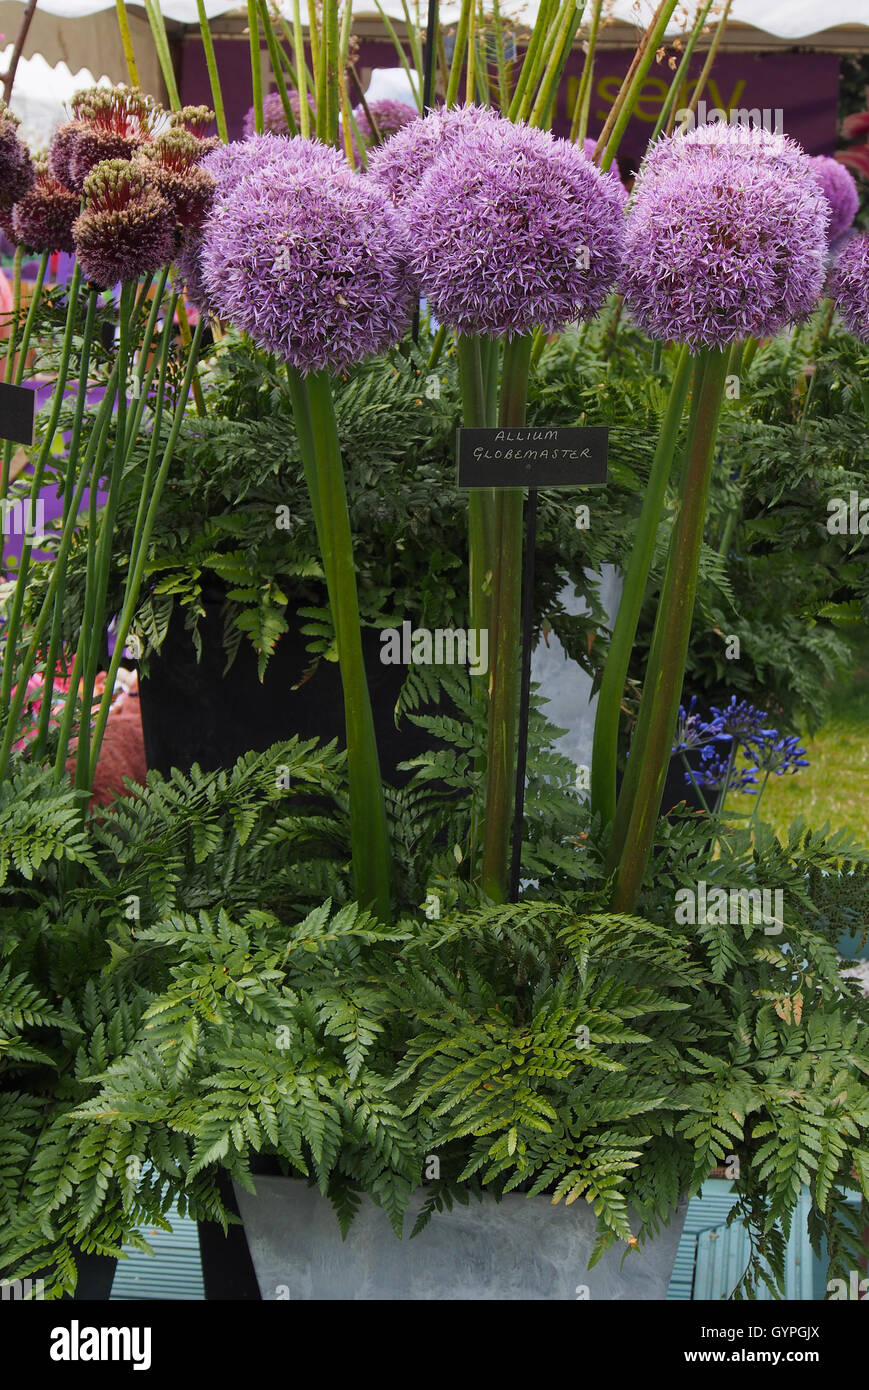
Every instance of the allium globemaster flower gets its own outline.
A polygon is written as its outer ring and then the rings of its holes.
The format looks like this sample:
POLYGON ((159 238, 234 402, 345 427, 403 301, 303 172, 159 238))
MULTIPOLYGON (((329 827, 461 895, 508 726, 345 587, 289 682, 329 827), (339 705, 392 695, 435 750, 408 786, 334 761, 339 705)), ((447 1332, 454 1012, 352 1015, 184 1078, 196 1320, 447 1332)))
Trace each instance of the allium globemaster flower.
POLYGON ((408 228, 412 267, 437 319, 468 335, 512 336, 531 332, 538 325, 551 332, 574 318, 591 316, 600 308, 621 267, 624 219, 621 199, 611 179, 602 174, 575 145, 543 131, 496 117, 467 129, 433 165, 401 208, 408 228))
POLYGON ((627 239, 622 288, 628 306, 641 327, 653 338, 686 342, 693 348, 720 347, 747 336, 772 336, 789 323, 805 318, 815 307, 824 283, 829 207, 813 175, 808 158, 793 141, 756 127, 702 126, 688 135, 665 136, 653 146, 642 166, 627 219, 627 239))
MULTIPOLYGON (((383 99, 368 103, 368 109, 379 133, 379 143, 383 143, 412 122, 419 119, 419 114, 416 108, 405 102, 389 99, 383 99)), ((360 135, 368 143, 377 142, 377 136, 364 108, 361 104, 353 110, 353 116, 360 135)))
POLYGON ((187 129, 171 128, 159 135, 139 152, 137 158, 149 180, 168 202, 180 229, 196 228, 200 225, 209 206, 216 183, 215 177, 197 163, 201 157, 201 141, 187 129))
POLYGON ((373 353, 383 351, 400 337, 410 320, 412 284, 409 279, 402 223, 379 190, 356 176, 324 146, 300 139, 286 143, 287 159, 272 160, 221 189, 220 184, 204 229, 199 256, 204 293, 216 312, 249 333, 258 345, 281 356, 302 373, 343 369, 373 353))
POLYGON ((425 174, 439 157, 449 153, 465 134, 481 126, 500 123, 501 118, 489 108, 473 105, 439 108, 407 124, 383 145, 372 150, 369 156, 366 177, 383 190, 393 204, 399 205, 415 192, 425 174))
POLYGON ((859 207, 859 195, 856 182, 848 169, 840 162, 828 156, 815 156, 810 159, 811 170, 830 208, 830 220, 827 231, 828 241, 832 243, 851 227, 859 207))
POLYGON ((87 176, 84 186, 85 208, 74 224, 73 233, 77 255, 85 275, 97 286, 110 287, 154 271, 172 260, 175 250, 175 224, 171 206, 150 182, 144 171, 132 162, 118 159, 103 162, 87 176))
MULTIPOLYGON (((266 94, 263 99, 263 116, 264 132, 279 136, 288 137, 290 133, 281 96, 277 90, 266 94)), ((300 123, 301 99, 299 92, 291 87, 287 93, 289 103, 298 127, 300 123)), ((255 111, 252 106, 246 114, 243 121, 243 133, 245 137, 255 136, 255 111)), ((316 115, 316 107, 310 91, 307 98, 312 117, 316 115)))
POLYGON ((830 294, 840 315, 849 331, 862 342, 869 342, 869 234, 862 234, 851 238, 838 254, 830 279, 830 294))
POLYGON ((150 137, 150 126, 156 111, 154 102, 138 89, 119 86, 112 88, 96 87, 76 94, 71 103, 75 118, 58 128, 49 146, 48 159, 50 171, 61 184, 80 194, 87 176, 98 163, 112 159, 130 160, 150 137))

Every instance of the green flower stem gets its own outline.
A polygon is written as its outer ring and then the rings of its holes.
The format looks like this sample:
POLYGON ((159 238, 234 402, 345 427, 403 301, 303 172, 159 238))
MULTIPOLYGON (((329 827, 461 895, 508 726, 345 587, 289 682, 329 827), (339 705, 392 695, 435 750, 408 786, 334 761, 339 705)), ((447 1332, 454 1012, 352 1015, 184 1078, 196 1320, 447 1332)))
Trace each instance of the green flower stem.
POLYGON ((144 0, 146 12, 162 75, 165 82, 171 109, 175 111, 182 109, 167 32, 158 0, 144 0))
POLYGON ((277 87, 290 136, 299 135, 299 129, 291 105, 279 53, 277 40, 270 17, 267 0, 257 0, 259 11, 270 59, 271 68, 277 87))
POLYGON ((729 16, 732 0, 725 0, 725 5, 720 17, 702 69, 694 90, 688 109, 692 111, 696 111, 699 100, 711 73, 715 58, 717 54, 729 16))
MULTIPOLYGON (((165 445, 156 479, 153 470, 153 462, 156 456, 153 440, 159 439, 165 393, 166 370, 171 331, 164 331, 161 358, 161 383, 152 430, 152 447, 142 488, 130 556, 130 564, 121 612, 116 627, 114 649, 93 730, 88 786, 93 783, 102 741, 111 707, 115 681, 138 602, 145 570, 149 546, 168 472, 172 462, 191 391, 194 371, 206 320, 201 316, 195 329, 169 435, 165 445)), ((87 712, 83 704, 82 713, 84 719, 87 712)), ((171 326, 171 312, 166 323, 171 326)))
MULTIPOLYGON (((125 447, 128 453, 139 430, 142 416, 157 365, 157 359, 155 355, 150 364, 146 366, 153 343, 156 326, 165 291, 169 268, 165 266, 161 272, 151 304, 139 351, 139 361, 135 374, 131 373, 131 380, 137 381, 137 395, 133 397, 133 405, 128 414, 126 441, 125 447)), ((135 331, 135 318, 131 326, 131 342, 135 331)), ((177 302, 179 296, 175 295, 173 304, 177 302)))
POLYGON ((525 54, 513 98, 507 115, 511 121, 526 119, 530 111, 538 81, 543 68, 547 38, 551 25, 555 22, 559 7, 559 0, 541 0, 537 16, 525 54))
POLYGON ((721 411, 729 352, 706 348, 700 353, 678 515, 675 521, 644 685, 637 728, 618 802, 614 827, 615 875, 612 907, 617 911, 632 911, 635 905, 650 854, 668 766, 680 699, 696 594, 699 563, 717 430, 721 411))
MULTIPOLYGON (((41 257, 18 352, 18 361, 14 373, 14 384, 20 385, 24 374, 27 354, 40 302, 49 255, 46 251, 41 257)), ((0 468, 0 503, 6 500, 10 483, 11 462, 15 447, 13 441, 4 441, 2 464, 0 468)), ((7 362, 7 370, 11 367, 12 357, 7 362)))
POLYGON ((125 0, 116 0, 117 15, 123 50, 131 86, 137 87, 141 86, 135 58, 125 0))
POLYGON ((300 128, 303 137, 309 138, 311 133, 311 116, 307 98, 307 68, 300 10, 300 0, 293 0, 293 44, 296 62, 296 84, 300 100, 300 128))
MULTIPOLYGON (((88 573, 88 600, 80 640, 86 644, 83 666, 81 706, 75 780, 76 789, 83 791, 90 786, 90 714, 96 677, 105 638, 105 609, 110 575, 115 523, 123 485, 123 476, 126 456, 127 389, 130 349, 129 329, 136 284, 129 282, 122 285, 119 305, 118 374, 116 431, 106 499, 99 517, 94 569, 88 573)), ((100 474, 95 470, 92 486, 89 528, 89 544, 96 517, 95 509, 96 483, 100 474)))
MULTIPOLYGON (((609 169, 616 155, 626 128, 633 113, 653 60, 662 42, 678 0, 662 0, 638 48, 638 61, 626 88, 618 94, 614 108, 615 116, 609 133, 605 128, 598 142, 598 149, 604 148, 599 161, 599 166, 604 172, 609 169)), ((607 124, 613 116, 612 112, 607 124)))
POLYGON ((260 50, 259 20, 257 10, 257 0, 247 0, 247 6, 249 41, 249 51, 252 85, 252 100, 255 134, 264 134, 264 123, 262 77, 260 50))
POLYGON ((568 59, 571 53, 574 38, 584 15, 585 0, 564 0, 547 57, 543 77, 529 117, 529 124, 540 127, 549 126, 552 106, 568 59))
POLYGON ((625 577, 623 590, 612 634, 597 703, 590 784, 592 810, 606 826, 615 818, 618 740, 621 706, 630 658, 647 585, 691 375, 692 361, 688 347, 683 346, 676 366, 625 577))
POLYGON ((578 88, 569 138, 573 142, 582 143, 586 137, 596 45, 601 16, 603 0, 593 0, 589 34, 585 50, 585 55, 582 74, 578 88))
MULTIPOLYGON (((31 629, 30 641, 22 663, 16 671, 17 689, 6 714, 2 744, 0 748, 0 781, 6 776, 10 753, 26 695, 26 686, 34 670, 49 617, 61 588, 61 578, 65 576, 69 553, 77 526, 77 517, 92 465, 105 434, 113 407, 117 380, 117 362, 111 371, 76 486, 74 495, 68 509, 57 552, 52 564, 48 587, 39 613, 31 629)), ((14 660, 15 655, 6 644, 6 661, 14 660)))
MULTIPOLYGON (((34 467, 30 495, 30 516, 34 515, 35 506, 43 481, 62 405, 66 385, 75 325, 78 294, 82 273, 77 261, 69 285, 67 315, 51 409, 44 439, 34 467)), ((0 686, 0 711, 9 707, 26 585, 33 545, 30 536, 25 536, 16 581, 12 605, 7 624, 5 654, 2 682, 0 686)))
POLYGON ((462 0, 461 8, 447 86, 445 101, 447 107, 453 106, 457 100, 465 52, 467 45, 470 14, 477 0, 462 0))
POLYGON ((9 333, 6 345, 4 380, 7 384, 12 382, 20 312, 21 294, 21 286, 22 246, 16 247, 13 259, 13 305, 9 325, 9 333))
POLYGON ((226 144, 229 138, 221 87, 214 46, 204 2, 204 0, 197 0, 197 11, 204 54, 211 88, 212 98, 219 138, 226 144))
MULTIPOLYGON (((169 354, 174 331, 174 313, 178 293, 172 295, 165 314, 159 350, 154 359, 152 367, 159 363, 159 379, 151 427, 151 443, 140 493, 129 560, 130 573, 137 562, 139 539, 141 535, 154 485, 154 479, 164 405, 166 381, 168 372, 169 354)), ((195 340, 197 346, 201 339, 201 334, 195 340)))
MULTIPOLYGON (((67 457, 61 523, 61 535, 66 528, 73 499, 74 485, 77 473, 82 427, 87 395, 87 386, 99 291, 92 287, 88 294, 85 324, 83 334, 74 420, 67 457)), ((44 750, 47 741, 56 668, 61 652, 61 638, 66 575, 64 564, 54 602, 54 609, 48 651, 45 663, 43 695, 39 718, 37 735, 33 750, 34 758, 38 758, 44 750)))
POLYGON ((686 43, 682 58, 670 86, 667 96, 664 101, 650 140, 650 144, 655 142, 661 133, 668 125, 671 115, 675 110, 677 98, 683 82, 687 75, 690 62, 714 0, 706 0, 699 9, 692 30, 686 43))
POLYGON ((390 888, 391 868, 385 807, 373 718, 364 664, 352 541, 343 469, 330 378, 324 371, 301 376, 295 369, 288 369, 299 443, 309 487, 336 634, 344 698, 355 897, 387 923, 391 920, 390 888))
MULTIPOLYGON (((495 540, 491 627, 489 631, 490 691, 486 770, 485 817, 483 831, 481 882, 484 892, 497 903, 507 901, 509 878, 509 853, 514 806, 516 749, 519 699, 524 494, 522 488, 497 490, 495 506, 495 540)), ((504 427, 524 425, 532 338, 531 334, 505 343, 499 422, 504 427)))

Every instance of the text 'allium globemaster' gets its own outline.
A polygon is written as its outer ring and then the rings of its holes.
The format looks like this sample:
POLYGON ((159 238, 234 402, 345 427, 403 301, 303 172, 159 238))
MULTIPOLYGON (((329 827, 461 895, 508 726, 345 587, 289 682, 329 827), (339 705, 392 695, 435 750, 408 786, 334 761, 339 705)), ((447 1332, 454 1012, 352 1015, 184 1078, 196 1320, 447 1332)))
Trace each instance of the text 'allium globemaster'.
POLYGON ((200 262, 206 296, 219 314, 245 331, 261 347, 277 353, 302 373, 343 369, 394 344, 410 321, 412 288, 401 221, 380 190, 359 178, 322 146, 299 138, 283 143, 287 154, 240 178, 226 193, 219 188, 203 233, 200 262))
POLYGON ((815 307, 824 282, 829 206, 813 174, 809 159, 791 139, 758 128, 711 125, 660 139, 651 149, 641 169, 627 219, 627 239, 622 287, 626 302, 640 326, 653 338, 686 342, 693 348, 720 347, 748 336, 770 336, 808 315, 815 307))
POLYGON ((601 306, 621 267, 624 221, 621 195, 575 145, 555 138, 548 132, 497 118, 469 128, 429 170, 402 208, 408 230, 412 267, 437 319, 462 333, 512 337, 529 333, 539 326, 552 332, 570 320, 592 316, 601 306))
POLYGON ((869 235, 865 234, 853 238, 847 242, 838 255, 830 280, 830 292, 837 309, 849 331, 863 342, 869 342, 869 235))

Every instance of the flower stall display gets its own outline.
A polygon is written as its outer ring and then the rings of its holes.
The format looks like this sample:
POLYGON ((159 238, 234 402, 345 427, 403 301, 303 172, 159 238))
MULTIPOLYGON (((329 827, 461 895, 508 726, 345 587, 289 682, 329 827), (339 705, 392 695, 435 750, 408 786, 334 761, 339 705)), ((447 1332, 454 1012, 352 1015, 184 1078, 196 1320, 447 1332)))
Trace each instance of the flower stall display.
POLYGON ((687 1203, 725 1161, 752 1250, 733 1291, 784 1296, 786 1231, 808 1192, 811 1238, 840 1274, 862 1257, 855 1196, 867 1197, 867 1002, 838 954, 864 944, 869 849, 847 830, 797 821, 783 836, 764 820, 772 788, 815 763, 806 739, 855 650, 850 634, 869 608, 864 530, 827 527, 828 492, 859 519, 866 419, 867 245, 847 168, 749 122, 673 127, 690 56, 708 39, 699 98, 726 18, 700 3, 687 26, 649 147, 630 171, 621 144, 677 7, 659 3, 618 92, 600 117, 590 100, 603 5, 544 4, 515 61, 507 56, 505 21, 463 0, 449 62, 442 28, 394 38, 415 104, 366 99, 354 60, 352 5, 323 0, 307 27, 250 0, 250 95, 232 112, 204 6, 198 12, 212 107, 185 106, 159 5, 146 7, 169 110, 140 89, 124 0, 117 7, 131 83, 77 92, 47 151, 29 151, 8 108, 0 106, 0 225, 14 248, 4 386, 41 388, 34 443, 2 442, 3 519, 53 496, 57 514, 3 556, 0 608, 0 1278, 44 1278, 49 1298, 73 1293, 88 1257, 110 1260, 173 1209, 226 1229, 235 1194, 263 1298, 571 1299, 665 1298, 687 1203), (306 737, 288 688, 279 742, 250 741, 234 764, 141 770, 141 740, 112 761, 136 716, 138 673, 156 680, 171 621, 196 651, 210 582, 220 593, 227 669, 243 644, 260 681, 298 614, 310 662, 298 684, 331 660, 341 704, 327 738, 306 737), (542 487, 534 572, 523 571, 523 489, 456 487, 456 430, 518 427, 606 429, 610 472, 592 507, 542 487), (519 719, 523 579, 526 623, 542 642, 554 631, 598 688, 589 766, 561 754, 542 689, 519 719), (418 740, 392 779, 369 659, 407 664, 386 711, 418 740), (566 139, 550 128, 567 58, 579 42, 586 53, 566 139), (521 843, 511 863, 516 764, 528 758, 521 843), (619 611, 607 617, 598 577, 606 564, 625 573, 619 611), (55 283, 57 252, 74 257, 68 281, 55 283))

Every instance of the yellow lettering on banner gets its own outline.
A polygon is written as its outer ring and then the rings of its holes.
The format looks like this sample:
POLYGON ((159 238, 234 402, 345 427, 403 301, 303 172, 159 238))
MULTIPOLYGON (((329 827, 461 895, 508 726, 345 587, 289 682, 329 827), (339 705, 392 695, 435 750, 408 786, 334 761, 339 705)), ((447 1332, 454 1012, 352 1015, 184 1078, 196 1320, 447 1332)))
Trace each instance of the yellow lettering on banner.
POLYGON ((710 96, 714 106, 729 112, 736 107, 746 86, 746 79, 741 79, 737 82, 729 101, 724 100, 715 80, 710 77, 707 82, 710 96))
POLYGON ((600 79, 597 85, 597 93, 608 105, 603 109, 598 108, 595 114, 599 120, 605 121, 609 113, 609 109, 618 94, 622 84, 619 77, 610 76, 600 79))
POLYGON ((637 119, 652 124, 657 121, 661 108, 669 90, 668 84, 662 79, 649 77, 644 82, 634 109, 634 115, 637 119))

